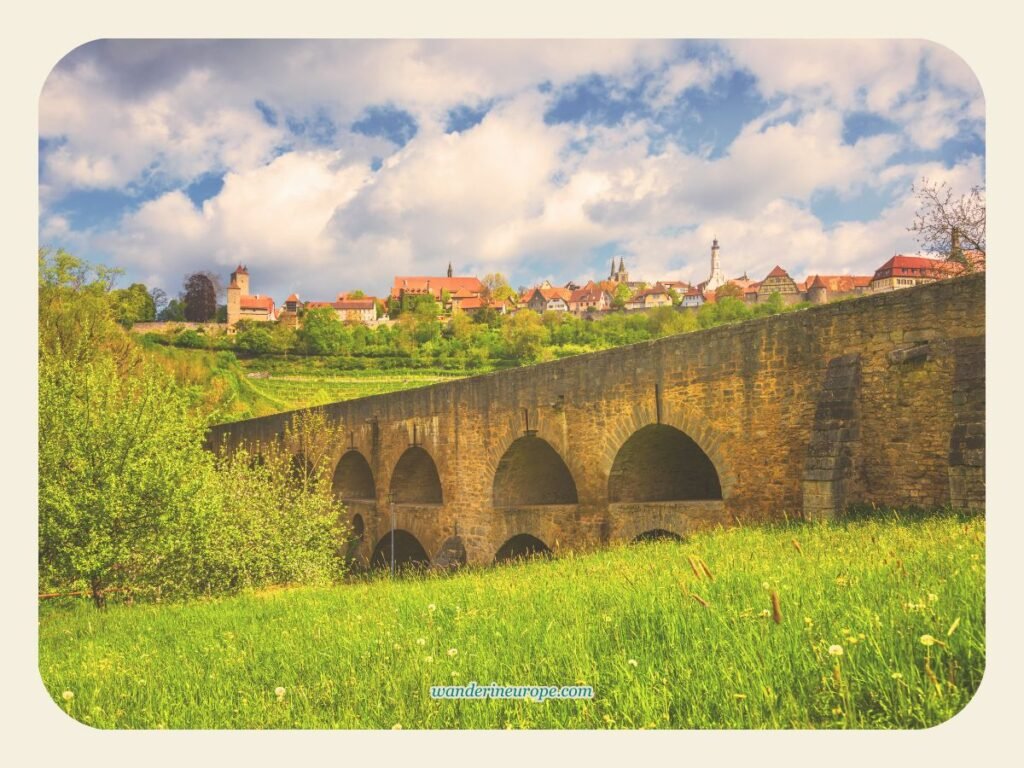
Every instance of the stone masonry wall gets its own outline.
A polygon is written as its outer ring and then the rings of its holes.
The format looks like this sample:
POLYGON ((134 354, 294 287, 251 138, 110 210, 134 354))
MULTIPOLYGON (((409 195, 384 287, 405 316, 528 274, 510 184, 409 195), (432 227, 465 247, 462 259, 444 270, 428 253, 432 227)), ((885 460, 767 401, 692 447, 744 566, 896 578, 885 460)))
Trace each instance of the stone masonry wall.
MULTIPOLYGON (((434 560, 491 562, 501 545, 516 534, 531 534, 553 549, 592 547, 659 529, 682 535, 701 527, 833 514, 850 502, 930 506, 951 503, 984 506, 984 276, 980 274, 522 368, 325 406, 328 416, 344 425, 352 444, 371 465, 377 501, 358 505, 367 527, 359 550, 364 560, 392 526, 412 533, 434 560), (619 450, 636 431, 654 423, 682 430, 707 455, 718 474, 721 498, 653 502, 640 499, 608 501, 609 477, 619 450), (546 441, 563 459, 576 485, 579 503, 495 508, 493 482, 501 460, 514 441, 529 434, 546 441), (388 504, 388 493, 398 460, 414 442, 433 458, 442 487, 442 505, 388 504)), ((292 415, 287 413, 212 428, 209 444, 255 444, 277 438, 292 415)))

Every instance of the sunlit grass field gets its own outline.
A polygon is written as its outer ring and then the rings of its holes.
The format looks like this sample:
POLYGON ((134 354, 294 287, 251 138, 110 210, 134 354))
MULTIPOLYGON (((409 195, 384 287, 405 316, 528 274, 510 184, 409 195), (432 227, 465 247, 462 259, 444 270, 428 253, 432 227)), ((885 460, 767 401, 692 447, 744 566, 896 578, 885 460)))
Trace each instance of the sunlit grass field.
POLYGON ((692 536, 688 541, 635 544, 583 555, 566 553, 552 560, 467 571, 455 576, 378 577, 329 588, 296 588, 186 604, 117 606, 98 612, 87 602, 41 605, 39 670, 56 704, 87 725, 106 728, 921 728, 944 722, 965 706, 978 686, 984 670, 984 520, 946 515, 912 520, 889 519, 721 530, 692 536), (591 685, 592 701, 431 700, 430 685, 485 684, 591 685))

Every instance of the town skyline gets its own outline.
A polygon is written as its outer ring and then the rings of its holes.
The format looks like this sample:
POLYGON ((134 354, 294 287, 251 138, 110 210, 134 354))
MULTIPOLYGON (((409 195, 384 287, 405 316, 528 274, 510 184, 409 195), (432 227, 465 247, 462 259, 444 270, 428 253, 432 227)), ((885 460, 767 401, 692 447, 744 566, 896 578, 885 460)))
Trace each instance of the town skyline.
POLYGON ((73 50, 53 69, 40 98, 40 242, 125 271, 125 283, 141 282, 175 294, 184 275, 203 268, 226 276, 239 262, 259 271, 267 294, 320 297, 324 284, 382 294, 393 274, 437 274, 451 261, 460 274, 503 273, 513 286, 602 279, 612 258, 625 258, 633 275, 696 282, 705 278, 707 245, 718 236, 730 274, 762 275, 781 263, 793 274, 869 272, 893 254, 919 252, 908 227, 916 208, 910 186, 925 176, 961 192, 985 183, 984 101, 970 66, 945 47, 925 41, 285 41, 261 40, 156 41, 100 40, 73 50))

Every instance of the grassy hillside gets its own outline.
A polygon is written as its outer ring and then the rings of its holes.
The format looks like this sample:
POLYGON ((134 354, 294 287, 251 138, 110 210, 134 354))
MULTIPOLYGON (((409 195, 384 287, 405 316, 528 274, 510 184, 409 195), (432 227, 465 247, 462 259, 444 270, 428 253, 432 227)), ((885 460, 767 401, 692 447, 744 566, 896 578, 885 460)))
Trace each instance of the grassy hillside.
POLYGON ((980 682, 984 665, 984 520, 942 516, 914 521, 896 519, 726 530, 694 536, 685 543, 659 542, 446 576, 369 580, 323 589, 294 589, 179 605, 114 606, 100 613, 86 603, 43 604, 40 619, 40 669, 49 693, 71 716, 96 727, 111 728, 920 728, 943 722, 966 705, 980 682), (432 700, 429 687, 473 682, 515 685, 591 685, 592 701, 432 700), (778 596, 778 624, 773 616, 772 592, 778 596))

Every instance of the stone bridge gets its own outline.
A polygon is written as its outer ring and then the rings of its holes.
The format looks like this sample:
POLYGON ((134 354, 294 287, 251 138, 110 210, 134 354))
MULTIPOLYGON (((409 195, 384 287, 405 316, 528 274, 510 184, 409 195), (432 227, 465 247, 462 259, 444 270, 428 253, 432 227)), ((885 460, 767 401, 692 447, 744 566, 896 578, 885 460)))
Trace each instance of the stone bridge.
MULTIPOLYGON (((852 503, 904 506, 984 507, 984 275, 977 275, 902 290, 422 388, 327 405, 323 410, 348 438, 329 458, 334 490, 345 502, 357 536, 350 549, 364 563, 428 561, 434 564, 487 563, 536 551, 589 548, 612 542, 667 535, 682 537, 704 527, 794 518, 828 518, 852 503)), ((281 436, 294 412, 212 427, 208 445, 258 447, 281 436)))

